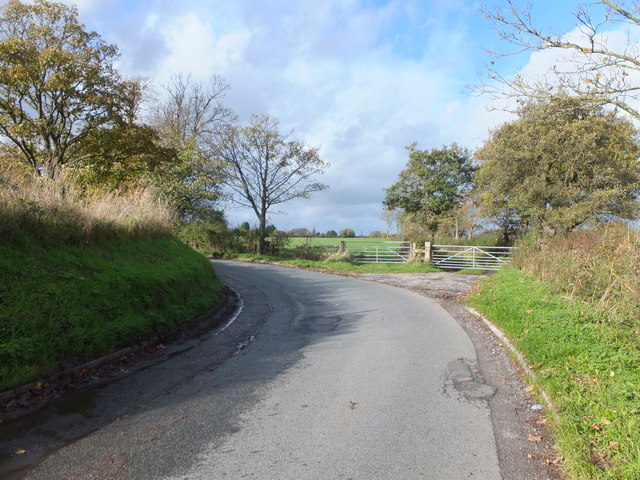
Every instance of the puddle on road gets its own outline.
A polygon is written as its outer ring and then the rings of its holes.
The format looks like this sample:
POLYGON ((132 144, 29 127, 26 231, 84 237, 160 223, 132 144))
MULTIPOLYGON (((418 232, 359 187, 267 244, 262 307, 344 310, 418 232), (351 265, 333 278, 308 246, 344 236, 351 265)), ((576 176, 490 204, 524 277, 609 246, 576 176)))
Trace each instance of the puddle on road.
POLYGON ((0 477, 7 480, 19 479, 24 473, 42 460, 52 451, 71 443, 91 433, 109 422, 96 413, 96 397, 105 386, 104 384, 70 396, 57 399, 33 413, 11 420, 6 420, 0 424, 0 477), (18 455, 19 450, 25 450, 26 454, 18 455))
POLYGON ((328 333, 336 330, 342 319, 340 316, 311 316, 305 318, 300 321, 297 330, 306 333, 328 333))

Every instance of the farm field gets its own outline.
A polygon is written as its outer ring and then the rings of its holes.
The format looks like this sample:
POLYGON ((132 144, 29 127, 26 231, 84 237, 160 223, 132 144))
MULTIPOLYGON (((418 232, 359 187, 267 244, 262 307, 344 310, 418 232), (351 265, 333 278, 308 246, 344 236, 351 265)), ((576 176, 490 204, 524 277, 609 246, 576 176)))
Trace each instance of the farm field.
POLYGON ((289 237, 290 242, 289 247, 308 246, 339 246, 341 241, 344 241, 356 243, 370 243, 374 244, 393 240, 389 240, 382 238, 371 238, 367 237, 355 238, 349 238, 335 237, 331 238, 319 237, 289 237))

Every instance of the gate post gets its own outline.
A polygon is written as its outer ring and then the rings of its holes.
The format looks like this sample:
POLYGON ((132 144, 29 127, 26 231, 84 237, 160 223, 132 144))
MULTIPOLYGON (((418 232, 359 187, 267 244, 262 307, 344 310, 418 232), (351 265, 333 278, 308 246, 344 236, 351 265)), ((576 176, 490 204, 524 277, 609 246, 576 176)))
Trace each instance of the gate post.
POLYGON ((432 246, 431 242, 425 242, 425 246, 424 261, 426 262, 430 262, 431 260, 431 246, 432 246))
POLYGON ((346 245, 344 240, 343 239, 340 243, 339 252, 345 252, 346 248, 346 245))

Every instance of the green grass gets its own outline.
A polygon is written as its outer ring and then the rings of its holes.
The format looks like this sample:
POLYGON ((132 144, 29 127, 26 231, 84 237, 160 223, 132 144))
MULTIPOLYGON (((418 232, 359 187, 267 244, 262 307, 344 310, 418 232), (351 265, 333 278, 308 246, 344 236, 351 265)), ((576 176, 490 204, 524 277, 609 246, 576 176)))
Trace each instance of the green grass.
POLYGON ((427 264, 419 262, 403 264, 356 264, 345 261, 333 261, 323 260, 319 261, 298 259, 285 259, 278 257, 250 254, 230 254, 224 254, 224 258, 235 258, 247 261, 275 263, 296 268, 341 273, 419 273, 438 272, 442 270, 434 268, 427 264))
POLYGON ((117 243, 97 243, 80 247, 22 237, 20 242, 0 244, 0 391, 54 372, 62 361, 76 362, 96 357, 137 341, 167 332, 212 307, 218 299, 223 288, 206 258, 171 237, 133 240, 117 243))
POLYGON ((520 271, 508 269, 493 275, 481 283, 481 287, 469 300, 470 304, 478 309, 501 328, 535 368, 536 375, 535 384, 549 393, 559 412, 560 420, 553 428, 559 450, 564 459, 564 467, 570 479, 640 479, 640 351, 637 332, 624 320, 611 321, 602 310, 586 303, 570 300, 553 291, 551 286, 528 279, 520 271))

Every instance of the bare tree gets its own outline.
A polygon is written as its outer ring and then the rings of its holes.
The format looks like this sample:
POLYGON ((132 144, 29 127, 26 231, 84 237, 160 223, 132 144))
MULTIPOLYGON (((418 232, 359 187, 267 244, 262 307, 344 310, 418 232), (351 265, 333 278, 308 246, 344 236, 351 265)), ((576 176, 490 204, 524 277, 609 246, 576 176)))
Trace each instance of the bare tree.
POLYGON ((640 4, 634 1, 629 8, 619 2, 608 0, 600 0, 586 6, 577 7, 574 13, 576 20, 576 30, 570 36, 567 32, 555 33, 549 32, 536 25, 532 17, 532 4, 520 7, 516 0, 506 0, 507 7, 494 10, 483 10, 484 16, 496 24, 501 39, 516 47, 513 51, 490 52, 494 57, 488 69, 489 81, 477 87, 475 91, 489 94, 495 98, 509 97, 523 99, 544 100, 561 92, 578 96, 588 96, 594 103, 609 104, 624 110, 636 119, 640 119, 640 113, 634 103, 640 99, 640 84, 637 77, 640 72, 640 46, 631 39, 631 30, 640 26, 640 4), (553 50, 566 52, 563 58, 544 75, 533 78, 520 74, 508 78, 499 72, 500 58, 528 51, 537 51, 553 50), (626 44, 621 47, 614 46, 610 34, 612 27, 625 27, 627 37, 626 44))
POLYGON ((236 115, 221 102, 225 96, 230 87, 223 77, 214 74, 206 85, 192 81, 191 75, 176 74, 171 79, 169 84, 162 87, 165 91, 164 100, 158 103, 154 111, 153 122, 158 129, 174 143, 184 144, 194 142, 201 145, 210 139, 212 135, 219 133, 237 120, 236 115))
POLYGON ((388 238, 390 235, 392 227, 396 226, 396 231, 400 230, 397 228, 398 222, 398 216, 401 210, 395 209, 384 208, 380 214, 380 218, 385 222, 386 228, 386 237, 388 238))
POLYGON ((175 150, 176 156, 172 165, 155 178, 156 183, 183 220, 187 220, 204 215, 213 210, 215 202, 219 197, 223 174, 221 166, 210 154, 209 147, 213 139, 236 121, 236 115, 222 103, 229 86, 224 79, 217 75, 212 76, 207 84, 194 82, 189 75, 178 74, 173 76, 169 84, 164 86, 164 94, 152 110, 151 123, 162 139, 163 146, 175 150))
POLYGON ((215 154, 226 166, 225 183, 231 191, 230 199, 235 203, 252 209, 259 221, 258 232, 258 254, 263 254, 265 246, 267 214, 274 205, 281 204, 296 198, 308 198, 311 193, 327 189, 326 185, 312 181, 313 176, 321 173, 329 165, 319 158, 318 149, 309 147, 297 140, 289 140, 289 135, 280 134, 278 120, 268 115, 253 115, 249 124, 243 127, 231 126, 222 133, 213 147, 215 154))

